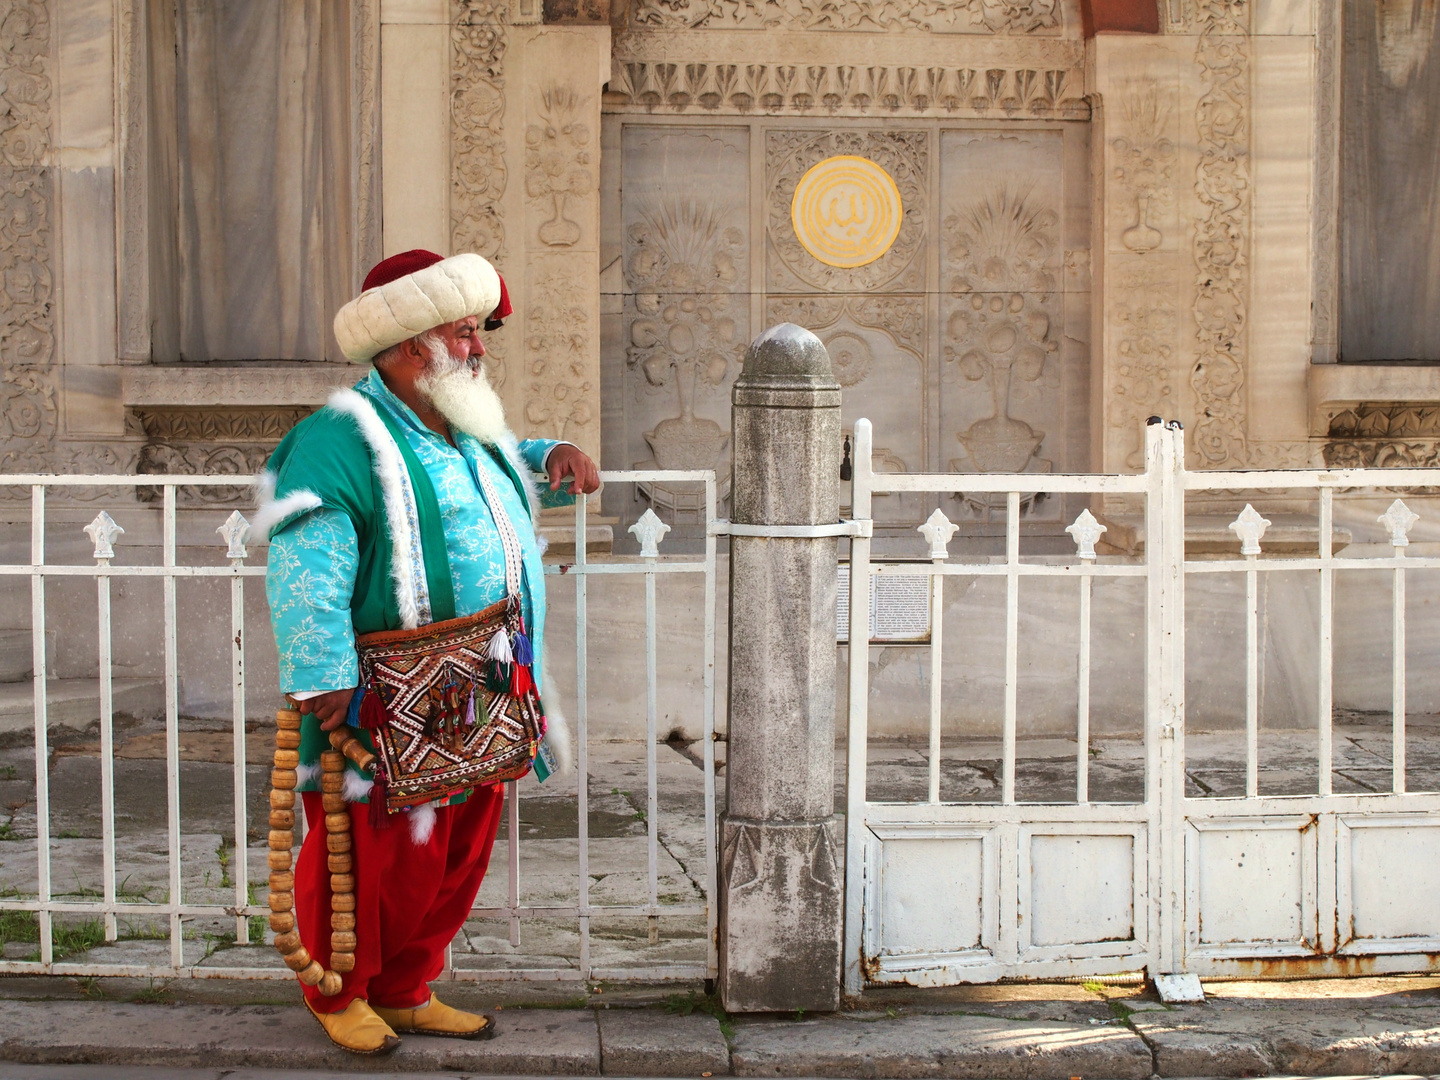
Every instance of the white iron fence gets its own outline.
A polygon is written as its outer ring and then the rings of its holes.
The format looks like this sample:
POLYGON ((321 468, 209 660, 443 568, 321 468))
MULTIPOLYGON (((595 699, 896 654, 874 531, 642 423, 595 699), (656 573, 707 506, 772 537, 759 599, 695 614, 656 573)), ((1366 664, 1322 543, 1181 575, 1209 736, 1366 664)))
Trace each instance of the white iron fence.
POLYGON ((1393 552, 1387 557, 1338 557, 1334 552, 1335 496, 1342 491, 1436 490, 1440 471, 1410 468, 1187 473, 1179 424, 1148 427, 1145 473, 1134 475, 905 475, 874 472, 870 423, 856 423, 852 511, 857 522, 871 517, 871 496, 884 492, 993 493, 1007 498, 1004 558, 948 554, 956 526, 938 509, 921 528, 929 562, 879 561, 863 528, 851 542, 845 983, 851 993, 868 982, 938 985, 1013 977, 1095 976, 1138 970, 1247 977, 1440 970, 1440 794, 1411 792, 1406 769, 1406 573, 1440 567, 1440 557, 1406 557, 1415 514, 1398 498, 1381 517, 1393 552), (930 699, 927 796, 909 801, 868 798, 871 700, 870 579, 926 577, 931 594, 930 699), (1186 591, 1200 575, 1243 575, 1245 639, 1243 686, 1244 794, 1218 798, 1186 788, 1186 591), (1003 695, 999 719, 998 801, 942 800, 942 721, 951 695, 973 691, 941 684, 947 581, 972 586, 989 577, 1005 581, 1003 695), (1332 787, 1336 573, 1381 574, 1392 582, 1391 790, 1338 794, 1332 787), (1313 728, 1316 781, 1309 794, 1274 794, 1260 790, 1262 647, 1258 597, 1264 576, 1298 573, 1318 578, 1313 728), (1074 798, 1018 799, 1021 586, 1071 581, 1078 596, 1078 651, 1058 650, 1046 660, 1074 680, 1074 798), (1144 779, 1131 800, 1096 800, 1092 786, 1092 596, 1098 583, 1128 578, 1144 584, 1144 597, 1110 633, 1143 640, 1143 750, 1131 760, 1144 779), (1186 549, 1186 498, 1254 492, 1316 507, 1310 555, 1263 554, 1267 521, 1248 504, 1228 527, 1241 553, 1212 556, 1186 549), (1076 544, 1073 557, 1021 556, 1022 495, 1079 496, 1091 505, 1124 498, 1143 509, 1143 555, 1096 556, 1105 526, 1086 507, 1067 529, 1076 544))
MULTIPOLYGON (((247 695, 281 703, 275 687, 247 685, 246 579, 264 578, 265 565, 249 563, 248 523, 237 510, 215 528, 226 548, 224 565, 183 565, 177 540, 177 490, 236 486, 235 476, 94 476, 18 475, 3 477, 6 486, 31 488, 30 562, 0 565, 0 577, 30 579, 33 652, 35 888, 8 888, 0 898, 0 914, 32 912, 38 923, 38 959, 0 958, 0 974, 289 979, 293 976, 268 949, 258 953, 224 952, 198 960, 184 925, 194 920, 233 920, 233 944, 256 944, 264 931, 266 879, 249 865, 250 812, 247 803, 246 746, 247 695), (182 628, 177 612, 177 581, 209 578, 230 582, 233 853, 224 870, 233 884, 232 902, 198 902, 187 896, 181 793, 180 657, 182 628), (112 661, 112 582, 156 578, 162 583, 162 610, 145 614, 159 624, 164 662, 164 777, 166 886, 163 899, 136 896, 117 880, 116 755, 112 661), (64 578, 94 579, 98 620, 100 890, 57 892, 54 878, 47 652, 47 583, 64 578), (47 561, 46 490, 67 488, 121 494, 138 486, 162 491, 159 565, 116 563, 123 529, 102 509, 84 529, 93 543, 93 563, 68 565, 47 561), (164 920, 170 956, 118 963, 56 957, 57 921, 101 920, 105 942, 121 937, 119 919, 164 920)), ((472 918, 508 921, 510 945, 519 946, 522 926, 560 922, 578 927, 578 956, 555 966, 447 967, 442 979, 538 981, 712 979, 716 976, 714 703, 716 538, 708 527, 701 557, 661 557, 658 546, 669 528, 650 510, 631 529, 641 546, 640 558, 594 561, 587 553, 587 505, 577 500, 574 562, 545 566, 552 591, 574 582, 576 699, 555 704, 573 707, 577 775, 586 779, 591 766, 589 699, 587 585, 593 575, 638 575, 644 582, 645 671, 646 887, 640 902, 617 903, 592 901, 590 784, 577 783, 575 903, 525 904, 521 884, 521 817, 518 785, 507 784, 506 852, 506 903, 474 908, 472 918), (701 670, 704 865, 699 902, 679 902, 661 895, 659 881, 661 811, 657 773, 657 578, 674 574, 701 575, 704 599, 701 670), (650 945, 658 941, 661 918, 704 920, 703 958, 692 962, 600 964, 591 960, 591 921, 597 919, 646 919, 650 945)), ((668 483, 702 488, 706 525, 716 518, 716 481, 712 471, 605 471, 600 478, 608 484, 668 483)), ((129 503, 126 511, 152 515, 155 510, 129 503)), ((552 623, 552 645, 567 630, 552 623)), ((219 513, 185 510, 191 516, 219 513)))

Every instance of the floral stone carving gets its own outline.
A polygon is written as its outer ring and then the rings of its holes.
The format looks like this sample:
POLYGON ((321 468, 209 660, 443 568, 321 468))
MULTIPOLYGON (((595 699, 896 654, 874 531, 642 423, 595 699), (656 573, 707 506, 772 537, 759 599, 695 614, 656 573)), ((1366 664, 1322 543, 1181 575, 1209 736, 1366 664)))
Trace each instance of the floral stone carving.
POLYGON ((453 0, 451 90, 451 238, 453 251, 474 251, 493 261, 504 257, 505 235, 499 205, 509 179, 504 158, 504 60, 508 39, 509 0, 453 0))
MULTIPOLYGON (((1014 193, 1003 186, 965 213, 946 218, 948 290, 955 301, 946 325, 945 357, 968 382, 984 382, 990 397, 991 414, 957 435, 975 469, 982 472, 1023 472, 1034 467, 1031 462, 1045 435, 1013 415, 1017 384, 1034 384, 1044 375, 1047 360, 1059 349, 1052 337, 1051 314, 1058 219, 1055 210, 1036 204, 1031 194, 1014 193)), ((1036 463, 1048 471, 1049 462, 1036 463)))
POLYGON ((533 199, 549 203, 552 215, 539 226, 539 238, 546 246, 573 247, 581 238, 581 226, 565 216, 567 198, 572 196, 584 198, 595 189, 595 178, 590 166, 590 128, 580 119, 583 99, 572 85, 553 85, 541 91, 539 114, 540 122, 527 125, 525 193, 533 199))
POLYGON ((798 30, 921 31, 963 31, 1018 34, 1057 29, 1060 24, 1060 4, 1055 0, 836 0, 637 0, 629 12, 631 26, 677 29, 712 27, 798 30))

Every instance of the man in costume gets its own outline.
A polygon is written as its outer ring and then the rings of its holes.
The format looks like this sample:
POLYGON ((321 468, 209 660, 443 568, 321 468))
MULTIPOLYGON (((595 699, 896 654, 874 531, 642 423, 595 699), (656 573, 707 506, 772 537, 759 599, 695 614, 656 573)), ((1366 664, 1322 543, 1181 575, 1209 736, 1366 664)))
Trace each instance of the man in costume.
MULTIPOLYGON (((309 826, 294 873, 295 922, 312 957, 329 968, 331 911, 324 814, 316 781, 329 733, 348 722, 367 749, 375 746, 363 725, 356 639, 361 634, 412 629, 474 614, 504 599, 518 605, 533 649, 532 676, 539 684, 545 604, 541 549, 533 528, 542 498, 531 478, 548 476, 547 504, 598 489, 597 466, 574 445, 548 440, 515 440, 484 370, 480 330, 496 330, 511 310, 503 281, 486 259, 469 253, 446 258, 417 249, 387 258, 367 275, 362 293, 337 313, 334 332, 348 359, 375 365, 366 377, 295 427, 279 445, 261 481, 263 499, 254 530, 270 538, 267 591, 279 654, 281 689, 298 702, 302 714, 297 778, 309 826)), ((335 1043, 356 1053, 388 1053, 406 1032, 469 1038, 490 1038, 494 1020, 442 1005, 427 986, 442 970, 445 950, 468 916, 486 870, 501 814, 503 787, 483 784, 389 815, 381 784, 349 762, 343 783, 353 842, 355 956, 339 993, 328 997, 305 985, 305 1002, 335 1043)), ((533 748, 535 772, 542 779, 569 757, 563 724, 552 711, 544 741, 533 748)))

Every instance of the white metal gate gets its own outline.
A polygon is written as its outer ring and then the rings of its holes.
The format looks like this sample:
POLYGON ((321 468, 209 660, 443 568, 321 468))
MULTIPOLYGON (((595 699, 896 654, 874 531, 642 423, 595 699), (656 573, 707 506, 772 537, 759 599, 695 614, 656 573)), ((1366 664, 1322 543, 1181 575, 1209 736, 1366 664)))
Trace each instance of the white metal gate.
POLYGON ((854 429, 853 515, 870 519, 872 495, 890 492, 1001 494, 1007 503, 1004 559, 948 556, 955 527, 938 509, 921 528, 930 562, 875 561, 865 528, 851 541, 845 984, 852 994, 868 982, 940 985, 1015 977, 1095 976, 1135 970, 1245 976, 1319 975, 1440 969, 1440 794, 1407 792, 1405 757, 1405 570, 1440 568, 1440 557, 1405 557, 1414 515, 1398 499, 1380 520, 1390 530, 1391 556, 1354 559, 1333 554, 1334 496, 1340 490, 1440 487, 1436 469, 1394 469, 1195 473, 1184 470, 1181 427, 1154 422, 1147 428, 1145 473, 1131 475, 904 475, 873 472, 871 425, 860 419, 854 429), (894 575, 928 577, 931 601, 928 797, 910 802, 868 800, 871 578, 894 575), (1003 578, 1005 636, 998 802, 941 801, 942 646, 945 580, 1003 578), (1392 581, 1393 694, 1391 791, 1337 795, 1332 786, 1334 583, 1338 570, 1385 574, 1392 581), (1223 798, 1186 792, 1185 599, 1187 580, 1206 574, 1242 575, 1245 581, 1244 794, 1223 798), (1021 581, 1071 579, 1078 593, 1074 797, 1067 801, 1021 802, 1016 796, 1021 581), (1259 586, 1266 574, 1299 572, 1319 576, 1314 793, 1277 796, 1261 792, 1259 586), (1143 787, 1132 802, 1097 801, 1090 793, 1092 594, 1097 579, 1144 579, 1144 601, 1132 631, 1143 640, 1143 787), (1261 555, 1266 521, 1248 505, 1228 528, 1241 543, 1240 556, 1186 557, 1186 494, 1249 492, 1283 493, 1318 506, 1316 555, 1261 555), (1077 548, 1071 557, 1020 557, 1022 495, 1127 496, 1144 506, 1143 556, 1098 558, 1094 547, 1104 528, 1086 508, 1068 529, 1077 548))
MULTIPOLYGON (((247 686, 246 578, 262 583, 267 569, 246 542, 249 524, 239 511, 187 510, 186 539, 180 540, 179 496, 188 490, 237 487, 235 476, 5 475, 5 486, 30 489, 29 562, 0 563, 0 580, 30 581, 36 837, 2 837, 34 854, 35 883, 0 890, 0 915, 36 918, 35 957, 0 959, 0 974, 162 977, 293 979, 271 948, 245 949, 273 936, 265 927, 265 834, 252 843, 246 756, 247 694, 280 698, 272 687, 247 686), (142 616, 160 631, 163 659, 165 789, 151 796, 165 805, 165 884, 138 896, 117 878, 112 587, 149 579, 162 583, 161 604, 142 616), (180 655, 187 642, 177 604, 178 583, 205 579, 227 580, 230 586, 232 783, 234 856, 220 884, 184 882, 196 854, 181 806, 180 655), (98 620, 99 785, 93 810, 100 827, 97 842, 53 830, 48 716, 52 693, 47 670, 47 583, 93 579, 98 620), (100 920, 104 944, 164 936, 169 955, 140 950, 119 959, 72 958, 56 950, 57 923, 100 920), (52 869, 60 844, 87 845, 82 857, 99 866, 99 886, 56 879, 52 869), (83 531, 93 545, 92 561, 56 561, 55 548, 83 531), (123 527, 104 509, 82 528, 80 523, 98 504, 109 507, 140 538, 159 521, 158 538, 126 548, 123 527), (231 926, 221 952, 201 939, 196 924, 231 926), (84 493, 84 502, 60 502, 61 533, 45 496, 51 491, 84 493), (159 490, 158 508, 134 502, 136 486, 159 490), (138 935, 126 927, 138 920, 145 927, 138 935)), ((593 575, 639 576, 644 583, 645 709, 644 772, 645 882, 638 894, 595 898, 590 815, 591 784, 564 777, 561 785, 578 784, 574 902, 527 903, 521 877, 521 786, 507 783, 505 845, 506 902, 472 909, 472 918, 508 921, 510 946, 520 945, 522 926, 576 925, 576 953, 553 965, 487 967, 447 965, 441 979, 480 981, 703 980, 717 977, 714 729, 717 483, 713 470, 601 471, 605 484, 680 484, 693 488, 705 533, 700 552, 662 555, 658 547, 670 528, 649 509, 630 530, 641 545, 638 557, 589 557, 586 500, 575 502, 573 562, 545 565, 550 590, 567 581, 574 589, 576 771, 581 778, 591 776, 588 584, 593 575), (670 574, 697 575, 703 582, 700 695, 703 867, 698 898, 666 896, 660 888, 661 809, 657 776, 657 577, 670 574), (688 961, 650 960, 642 944, 617 960, 592 957, 592 920, 616 921, 646 919, 650 947, 658 944, 666 920, 704 920, 704 941, 688 961)), ((614 871, 613 849, 602 849, 599 861, 614 871)), ((551 620, 557 638, 569 629, 551 620)))

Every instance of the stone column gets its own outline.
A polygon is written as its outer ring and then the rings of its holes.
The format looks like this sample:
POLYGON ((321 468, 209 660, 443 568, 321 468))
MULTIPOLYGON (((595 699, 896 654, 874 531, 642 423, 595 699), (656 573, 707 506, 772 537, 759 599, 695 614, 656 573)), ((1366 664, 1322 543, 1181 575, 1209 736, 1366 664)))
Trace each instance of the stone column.
MULTIPOLYGON (((843 893, 840 830, 833 812, 837 538, 733 537, 731 541, 728 808, 722 820, 719 923, 720 993, 727 1011, 833 1011, 839 1004, 843 893)), ((841 442, 840 389, 824 346, 812 333, 790 323, 770 328, 751 344, 733 391, 733 522, 757 526, 832 524, 838 520, 841 442)))

